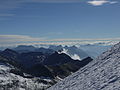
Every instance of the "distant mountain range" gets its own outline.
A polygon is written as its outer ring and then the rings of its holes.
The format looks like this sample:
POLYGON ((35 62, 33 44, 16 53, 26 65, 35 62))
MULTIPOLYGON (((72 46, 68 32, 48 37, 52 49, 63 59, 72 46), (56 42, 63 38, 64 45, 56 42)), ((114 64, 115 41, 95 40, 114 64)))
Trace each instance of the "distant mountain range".
MULTIPOLYGON (((54 51, 62 51, 62 53, 65 53, 71 57, 71 58, 76 59, 82 60, 83 59, 89 56, 95 59, 95 58, 101 54, 103 54, 101 53, 107 50, 114 45, 115 42, 114 41, 112 42, 98 42, 100 43, 95 42, 97 43, 93 42, 95 43, 85 44, 69 45, 65 46, 61 45, 39 45, 41 46, 37 45, 33 45, 35 46, 29 45, 20 45, 16 47, 12 47, 10 48, 20 53, 27 52, 31 52, 29 51, 33 52, 37 52, 42 51, 40 52, 47 53, 45 52, 50 53, 54 53, 54 51)), ((2 50, 4 49, 0 49, 2 50)), ((3 47, 0 47, 1 48, 3 47)))
POLYGON ((1 89, 10 90, 8 89, 17 90, 15 89, 19 90, 24 89, 33 90, 37 89, 42 90, 51 86, 60 80, 75 72, 82 67, 83 67, 93 60, 92 58, 88 57, 87 57, 83 60, 75 60, 66 54, 61 52, 60 50, 56 51, 52 49, 38 48, 36 49, 35 47, 31 46, 20 46, 11 50, 13 49, 5 49, 5 50, 0 52, 0 83, 0 89, 3 90, 1 89))
MULTIPOLYGON (((70 75, 80 69, 86 67, 86 65, 89 65, 89 63, 93 62, 93 58, 97 57, 97 55, 110 48, 111 46, 112 45, 106 46, 105 46, 102 44, 95 44, 97 45, 87 44, 89 45, 71 46, 66 46, 58 45, 60 46, 52 45, 51 45, 48 47, 47 48, 43 47, 38 48, 38 47, 22 45, 15 47, 16 48, 7 49, 0 51, 0 83, 0 89, 3 90, 11 90, 9 89, 15 90, 19 90, 23 89, 27 90, 33 90, 37 89, 42 90, 46 89, 49 87, 62 80, 66 77, 70 75)), ((61 86, 62 89, 59 90, 64 90, 61 86)), ((56 84, 56 88, 58 84, 56 84)), ((54 89, 52 90, 56 90, 58 89, 54 89)))
POLYGON ((97 44, 90 44, 84 45, 80 45, 80 48, 90 56, 95 59, 96 57, 97 59, 97 55, 98 56, 112 47, 112 45, 104 45, 104 43, 99 43, 97 44))
POLYGON ((107 50, 113 46, 113 45, 112 41, 110 44, 110 42, 108 43, 100 43, 90 44, 78 45, 74 46, 76 45, 71 46, 67 46, 57 45, 59 46, 55 45, 50 45, 47 47, 41 46, 43 47, 37 48, 39 47, 30 46, 22 45, 15 47, 17 48, 11 48, 14 50, 18 52, 24 52, 35 51, 39 51, 37 52, 41 51, 45 53, 45 52, 50 53, 54 53, 54 51, 61 51, 62 53, 66 53, 68 55, 72 58, 75 59, 80 59, 78 60, 82 59, 81 60, 89 56, 95 59, 95 58, 101 54, 103 54, 101 53, 107 50))
POLYGON ((70 56, 72 59, 81 60, 89 56, 88 54, 81 49, 76 47, 77 46, 72 46, 68 47, 68 46, 63 47, 62 45, 57 46, 53 45, 51 45, 47 48, 42 48, 44 47, 38 48, 37 48, 33 46, 19 45, 21 46, 19 46, 15 48, 12 49, 15 50, 15 51, 20 53, 31 52, 38 52, 47 53, 51 54, 55 52, 55 51, 60 53, 64 53, 70 56))

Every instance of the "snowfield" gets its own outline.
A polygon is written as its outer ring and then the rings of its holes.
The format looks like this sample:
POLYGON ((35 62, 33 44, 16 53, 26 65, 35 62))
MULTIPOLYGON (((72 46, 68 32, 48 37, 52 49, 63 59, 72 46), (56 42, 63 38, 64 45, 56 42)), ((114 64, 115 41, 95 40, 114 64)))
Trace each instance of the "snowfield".
MULTIPOLYGON (((42 90, 52 85, 42 83, 40 82, 40 78, 32 78, 28 79, 30 78, 25 78, 21 76, 13 74, 14 73, 10 73, 10 70, 15 67, 13 67, 8 64, 2 63, 0 63, 0 90, 39 90, 37 89, 42 90)), ((51 82, 51 80, 46 79, 47 82, 51 82)))
POLYGON ((49 90, 120 90, 120 43, 119 43, 115 45, 110 49, 102 54, 97 58, 87 65, 75 73, 74 73, 63 80, 64 81, 59 82, 53 86, 48 89, 49 90))

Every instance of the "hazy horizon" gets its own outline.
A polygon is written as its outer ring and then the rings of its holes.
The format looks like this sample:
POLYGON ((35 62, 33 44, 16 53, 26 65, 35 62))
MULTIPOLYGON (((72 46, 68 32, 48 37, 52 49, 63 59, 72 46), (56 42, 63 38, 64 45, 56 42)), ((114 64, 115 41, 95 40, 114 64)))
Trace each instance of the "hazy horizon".
POLYGON ((98 42, 102 41, 103 42, 120 41, 120 34, 119 30, 120 26, 120 17, 119 19, 120 14, 119 9, 120 2, 117 0, 9 0, 0 0, 0 45, 2 46, 14 44, 14 45, 29 44, 53 44, 63 44, 70 41, 71 42, 81 42, 86 41, 83 43, 94 41, 94 42, 98 41, 98 42))

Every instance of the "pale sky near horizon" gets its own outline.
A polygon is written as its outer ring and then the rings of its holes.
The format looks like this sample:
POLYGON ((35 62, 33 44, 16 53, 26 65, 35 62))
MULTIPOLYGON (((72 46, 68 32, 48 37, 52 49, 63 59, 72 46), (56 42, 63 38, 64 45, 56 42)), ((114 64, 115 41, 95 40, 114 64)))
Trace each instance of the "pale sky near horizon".
POLYGON ((17 37, 22 38, 22 37, 26 38, 30 37, 42 39, 69 39, 69 38, 73 39, 77 38, 77 39, 81 38, 85 39, 86 38, 114 38, 119 38, 120 36, 120 4, 119 0, 0 0, 0 37, 1 43, 4 41, 5 37, 9 38, 12 40, 17 37))

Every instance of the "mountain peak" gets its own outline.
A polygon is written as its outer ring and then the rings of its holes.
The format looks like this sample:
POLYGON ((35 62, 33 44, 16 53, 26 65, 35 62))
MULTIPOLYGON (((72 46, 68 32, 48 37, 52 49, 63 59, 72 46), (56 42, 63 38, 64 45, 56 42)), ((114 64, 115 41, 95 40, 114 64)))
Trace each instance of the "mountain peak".
POLYGON ((16 52, 13 50, 8 48, 3 51, 5 52, 16 52))
POLYGON ((54 53, 48 57, 47 57, 45 61, 44 59, 45 64, 48 65, 56 65, 59 64, 57 65, 62 64, 68 62, 74 59, 71 59, 71 57, 63 53, 59 54, 60 53, 56 52, 54 53))
POLYGON ((17 52, 11 49, 8 48, 1 52, 3 55, 5 53, 6 54, 10 54, 8 55, 13 54, 19 54, 17 52))

